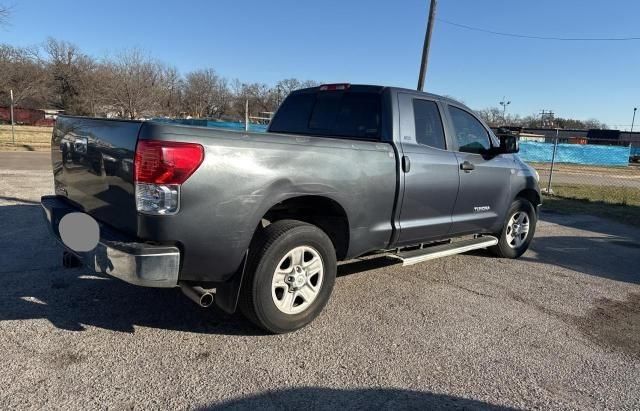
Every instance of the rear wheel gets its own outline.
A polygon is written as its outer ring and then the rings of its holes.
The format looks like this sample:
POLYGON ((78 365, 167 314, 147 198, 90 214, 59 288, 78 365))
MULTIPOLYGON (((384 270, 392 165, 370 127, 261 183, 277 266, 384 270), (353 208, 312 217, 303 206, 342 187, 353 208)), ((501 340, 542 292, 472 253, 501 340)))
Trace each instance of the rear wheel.
POLYGON ((242 287, 240 307, 245 316, 258 326, 272 333, 283 333, 293 331, 306 325, 318 316, 328 301, 334 284, 336 273, 336 255, 332 242, 324 232, 315 226, 295 220, 281 220, 269 225, 259 233, 250 250, 249 265, 242 287))
POLYGON ((537 221, 537 216, 533 205, 527 199, 517 198, 512 204, 509 210, 501 233, 496 235, 499 239, 498 244, 489 248, 493 253, 500 257, 507 258, 518 258, 527 250, 533 238, 537 221))

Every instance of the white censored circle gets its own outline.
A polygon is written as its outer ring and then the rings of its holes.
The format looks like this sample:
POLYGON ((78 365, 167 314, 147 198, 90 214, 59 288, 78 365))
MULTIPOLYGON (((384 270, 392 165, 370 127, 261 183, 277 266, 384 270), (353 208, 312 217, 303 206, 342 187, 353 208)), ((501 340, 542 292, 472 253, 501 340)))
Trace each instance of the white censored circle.
POLYGON ((100 232, 97 222, 90 216, 86 214, 78 212, 73 212, 64 216, 60 222, 59 227, 59 233, 64 244, 71 249, 78 252, 87 252, 92 250, 98 245, 100 232))

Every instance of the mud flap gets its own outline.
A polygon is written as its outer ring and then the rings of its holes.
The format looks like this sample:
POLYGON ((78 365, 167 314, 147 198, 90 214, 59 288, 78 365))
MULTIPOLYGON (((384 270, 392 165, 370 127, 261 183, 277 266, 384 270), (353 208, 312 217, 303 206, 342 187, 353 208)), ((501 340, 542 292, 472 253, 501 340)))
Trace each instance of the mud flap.
POLYGON ((229 314, 233 314, 236 310, 240 294, 242 282, 247 264, 248 254, 248 249, 243 259, 243 261, 237 273, 230 278, 227 282, 216 285, 215 302, 220 309, 229 314))

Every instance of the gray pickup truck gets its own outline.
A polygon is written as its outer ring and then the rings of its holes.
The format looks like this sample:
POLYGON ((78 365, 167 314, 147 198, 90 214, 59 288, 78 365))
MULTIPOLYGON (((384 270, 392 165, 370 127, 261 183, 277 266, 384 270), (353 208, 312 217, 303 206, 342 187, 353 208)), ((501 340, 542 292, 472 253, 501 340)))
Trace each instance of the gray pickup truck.
POLYGON ((67 268, 81 265, 143 287, 179 287, 202 307, 215 304, 229 313, 239 308, 252 322, 272 333, 288 332, 305 326, 319 314, 330 297, 336 276, 337 262, 367 255, 384 254, 408 264, 485 247, 502 257, 517 258, 526 251, 533 237, 541 198, 537 173, 519 159, 517 138, 507 135, 497 137, 469 108, 451 99, 406 89, 364 85, 334 84, 295 91, 286 98, 269 125, 267 134, 139 121, 60 117, 53 132, 51 152, 56 195, 43 197, 41 201, 51 231, 64 244, 63 263, 67 268))

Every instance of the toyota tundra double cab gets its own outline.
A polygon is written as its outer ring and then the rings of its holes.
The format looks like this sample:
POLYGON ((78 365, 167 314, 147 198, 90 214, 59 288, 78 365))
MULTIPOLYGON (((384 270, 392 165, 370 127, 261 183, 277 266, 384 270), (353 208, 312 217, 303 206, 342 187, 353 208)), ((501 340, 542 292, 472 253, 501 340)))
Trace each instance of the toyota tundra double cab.
POLYGON ((282 333, 296 330, 310 323, 328 302, 335 281, 338 262, 376 253, 393 257, 407 264, 486 247, 499 257, 516 258, 525 252, 533 238, 541 199, 537 173, 517 156, 518 142, 515 136, 501 135, 499 139, 470 109, 452 99, 406 89, 366 85, 332 84, 291 92, 272 119, 266 134, 144 121, 131 121, 60 116, 52 136, 52 162, 56 195, 42 197, 41 202, 48 225, 64 247, 64 266, 86 265, 93 270, 144 287, 179 287, 202 307, 215 304, 229 313, 239 307, 248 319, 269 332, 282 333))

